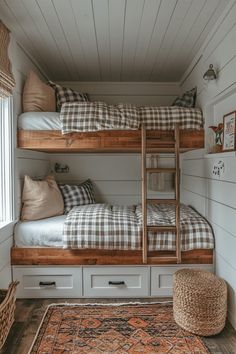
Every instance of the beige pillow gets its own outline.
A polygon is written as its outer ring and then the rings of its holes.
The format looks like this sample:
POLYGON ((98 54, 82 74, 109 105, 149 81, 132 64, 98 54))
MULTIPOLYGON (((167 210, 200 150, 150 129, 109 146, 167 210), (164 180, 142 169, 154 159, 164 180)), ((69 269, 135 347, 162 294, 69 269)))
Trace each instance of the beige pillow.
POLYGON ((36 181, 32 180, 29 176, 25 176, 22 197, 22 202, 23 204, 21 214, 21 220, 36 220, 63 214, 64 206, 63 198, 55 180, 53 176, 48 176, 45 180, 41 181, 36 181))
POLYGON ((55 112, 56 108, 56 104, 55 93, 54 89, 40 80, 36 73, 31 70, 24 85, 23 96, 23 112, 35 112, 40 111, 51 112, 55 112))

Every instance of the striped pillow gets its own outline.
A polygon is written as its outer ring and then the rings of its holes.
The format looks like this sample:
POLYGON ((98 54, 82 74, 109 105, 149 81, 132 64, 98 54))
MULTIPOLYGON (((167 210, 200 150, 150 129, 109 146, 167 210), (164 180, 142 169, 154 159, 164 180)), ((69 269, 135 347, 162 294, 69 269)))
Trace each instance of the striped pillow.
POLYGON ((67 184, 59 185, 64 201, 64 213, 67 214, 73 207, 83 205, 90 204, 94 204, 95 200, 93 191, 93 187, 92 183, 90 179, 89 179, 84 182, 78 185, 69 185, 67 184))
POLYGON ((60 111, 63 104, 63 103, 70 102, 82 102, 89 101, 89 98, 87 93, 80 93, 70 88, 63 87, 51 81, 48 82, 48 83, 55 91, 56 98, 57 104, 57 111, 60 111))

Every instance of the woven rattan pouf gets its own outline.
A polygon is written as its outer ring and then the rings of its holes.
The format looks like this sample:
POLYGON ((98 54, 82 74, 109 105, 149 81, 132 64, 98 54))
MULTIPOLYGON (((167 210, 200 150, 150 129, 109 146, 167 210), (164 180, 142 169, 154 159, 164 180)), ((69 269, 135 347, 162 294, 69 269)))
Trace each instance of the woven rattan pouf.
POLYGON ((217 277, 212 273, 196 269, 183 269, 178 271, 174 274, 173 297, 173 308, 174 318, 177 324, 184 329, 195 334, 205 336, 214 335, 222 331, 225 325, 227 308, 227 287, 225 281, 217 277))

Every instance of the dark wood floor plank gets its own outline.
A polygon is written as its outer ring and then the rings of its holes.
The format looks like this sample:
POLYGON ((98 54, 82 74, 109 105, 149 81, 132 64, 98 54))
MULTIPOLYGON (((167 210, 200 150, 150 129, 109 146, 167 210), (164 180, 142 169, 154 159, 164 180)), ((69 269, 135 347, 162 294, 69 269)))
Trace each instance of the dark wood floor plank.
MULTIPOLYGON (((10 332, 7 340, 4 346, 0 352, 0 354, 27 354, 32 344, 32 343, 47 307, 52 303, 112 303, 125 303, 138 301, 143 302, 166 301, 171 299, 161 299, 154 298, 150 299, 68 299, 36 299, 17 300, 16 312, 15 313, 15 322, 10 332)), ((228 322, 222 333, 216 336, 205 338, 202 339, 210 350, 212 354, 236 354, 236 332, 228 322)))

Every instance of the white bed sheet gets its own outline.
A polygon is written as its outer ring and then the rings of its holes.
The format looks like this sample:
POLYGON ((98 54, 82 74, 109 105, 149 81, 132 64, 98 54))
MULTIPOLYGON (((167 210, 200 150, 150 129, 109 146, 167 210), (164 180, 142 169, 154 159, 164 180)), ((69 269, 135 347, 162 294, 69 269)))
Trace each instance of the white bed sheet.
POLYGON ((60 117, 58 112, 29 112, 21 114, 18 118, 18 129, 25 130, 61 130, 61 124, 60 117))
POLYGON ((66 215, 59 215, 61 216, 52 217, 40 220, 34 221, 21 221, 16 224, 14 232, 14 241, 16 247, 63 247, 62 237, 64 220, 66 219, 66 215))

